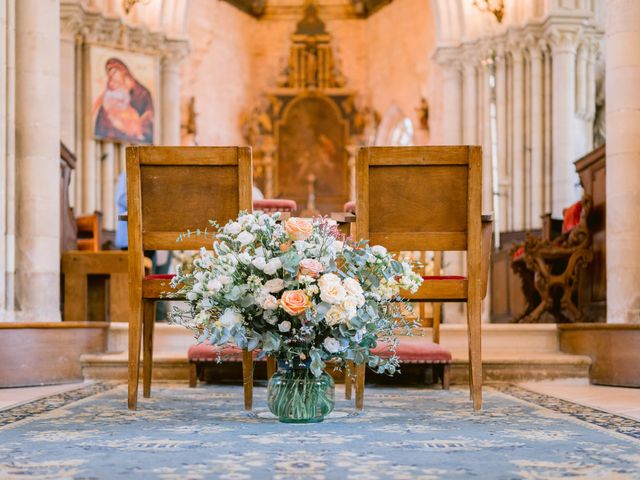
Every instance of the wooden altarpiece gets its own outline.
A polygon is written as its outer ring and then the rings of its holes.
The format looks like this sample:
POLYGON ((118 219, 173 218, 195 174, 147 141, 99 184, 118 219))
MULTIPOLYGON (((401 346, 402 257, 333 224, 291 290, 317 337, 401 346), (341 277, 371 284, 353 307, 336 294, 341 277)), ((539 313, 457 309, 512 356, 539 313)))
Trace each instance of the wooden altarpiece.
POLYGON ((355 154, 358 147, 367 143, 367 134, 375 125, 375 115, 368 108, 356 108, 356 93, 345 86, 346 82, 335 62, 330 36, 323 21, 318 16, 315 6, 311 4, 307 8, 293 35, 288 63, 276 81, 277 87, 266 92, 261 99, 261 104, 253 108, 242 120, 244 135, 254 152, 254 179, 267 198, 288 198, 296 201, 299 206, 299 214, 310 215, 342 210, 344 203, 355 198, 355 154))

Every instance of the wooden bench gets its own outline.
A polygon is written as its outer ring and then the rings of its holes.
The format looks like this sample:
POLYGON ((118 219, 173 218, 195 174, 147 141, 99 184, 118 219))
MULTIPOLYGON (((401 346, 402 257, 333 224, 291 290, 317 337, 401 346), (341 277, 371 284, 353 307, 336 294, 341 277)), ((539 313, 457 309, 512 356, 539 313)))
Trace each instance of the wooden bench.
POLYGON ((64 277, 64 299, 63 320, 80 322, 89 321, 128 321, 128 257, 127 252, 117 251, 103 251, 99 252, 85 251, 67 251, 62 254, 62 266, 61 271, 64 277))

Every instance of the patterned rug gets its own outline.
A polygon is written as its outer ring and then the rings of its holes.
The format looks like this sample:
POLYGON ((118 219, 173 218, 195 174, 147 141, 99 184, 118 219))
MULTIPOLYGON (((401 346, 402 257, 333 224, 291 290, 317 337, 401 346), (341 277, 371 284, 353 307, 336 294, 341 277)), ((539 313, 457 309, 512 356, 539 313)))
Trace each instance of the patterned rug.
POLYGON ((367 388, 365 413, 355 414, 351 403, 342 400, 343 389, 337 389, 337 409, 324 423, 311 425, 281 424, 266 411, 265 388, 256 388, 254 413, 242 412, 242 389, 235 386, 206 386, 195 389, 167 386, 154 387, 153 399, 141 399, 137 413, 126 410, 126 386, 100 383, 0 412, 0 479, 9 479, 237 479, 449 479, 466 478, 489 479, 640 479, 640 422, 591 409, 508 385, 486 388, 484 411, 473 414, 466 389, 367 388))

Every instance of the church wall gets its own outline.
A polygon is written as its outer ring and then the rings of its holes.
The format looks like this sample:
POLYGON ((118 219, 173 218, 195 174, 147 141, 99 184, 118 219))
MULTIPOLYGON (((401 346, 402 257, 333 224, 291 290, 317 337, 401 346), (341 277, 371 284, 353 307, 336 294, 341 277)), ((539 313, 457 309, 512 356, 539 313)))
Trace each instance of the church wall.
MULTIPOLYGON (((417 145, 430 143, 431 135, 420 127, 418 107, 422 96, 431 104, 435 103, 438 96, 437 77, 434 73, 433 63, 431 58, 435 45, 435 24, 430 2, 422 0, 397 0, 386 6, 382 12, 373 15, 367 22, 366 36, 368 45, 367 89, 371 104, 383 117, 394 106, 411 119, 415 133, 413 143, 417 145)), ((386 132, 381 132, 384 138, 378 139, 378 143, 387 143, 386 132)), ((432 126, 437 129, 437 122, 432 121, 432 126)))
POLYGON ((247 93, 254 89, 255 80, 252 71, 251 39, 256 27, 256 20, 241 12, 225 2, 204 0, 193 0, 190 7, 190 14, 187 21, 187 30, 191 45, 191 53, 182 68, 182 102, 186 102, 191 97, 195 97, 195 108, 197 115, 197 134, 195 140, 199 145, 231 145, 244 143, 239 129, 241 112, 247 107, 247 93))

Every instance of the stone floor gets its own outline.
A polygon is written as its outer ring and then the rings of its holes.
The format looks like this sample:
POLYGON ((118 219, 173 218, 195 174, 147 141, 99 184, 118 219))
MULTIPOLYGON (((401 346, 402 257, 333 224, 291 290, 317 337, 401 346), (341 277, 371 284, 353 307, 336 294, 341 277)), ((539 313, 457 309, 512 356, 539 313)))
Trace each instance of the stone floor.
MULTIPOLYGON (((566 400, 615 414, 640 420, 640 389, 630 388, 598 386, 589 384, 587 379, 568 379, 522 382, 517 385, 526 389, 566 400)), ((88 380, 87 382, 61 385, 18 388, 8 388, 0 389, 0 410, 8 408, 47 396, 73 390, 94 383, 88 380)))

